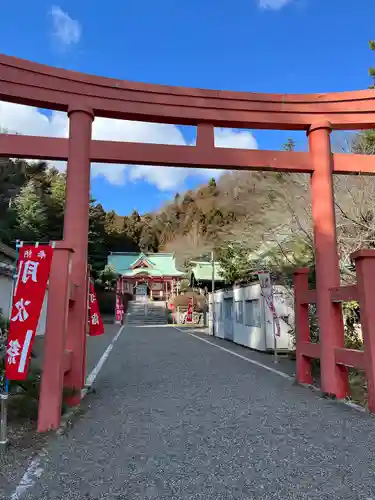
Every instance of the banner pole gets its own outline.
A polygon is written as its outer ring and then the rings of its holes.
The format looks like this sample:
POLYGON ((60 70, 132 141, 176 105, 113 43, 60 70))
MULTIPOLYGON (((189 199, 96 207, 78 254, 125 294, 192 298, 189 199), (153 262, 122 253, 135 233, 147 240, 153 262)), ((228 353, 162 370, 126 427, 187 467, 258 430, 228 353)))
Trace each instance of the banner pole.
POLYGON ((277 364, 278 364, 278 360, 277 345, 277 338, 275 330, 275 321, 274 316, 272 320, 273 324, 273 328, 274 346, 274 363, 277 364))
MULTIPOLYGON (((5 376, 5 369, 8 341, 8 336, 6 333, 5 338, 4 372, 0 397, 0 453, 3 454, 6 452, 8 444, 8 411, 9 389, 9 382, 5 376)), ((15 263, 16 269, 12 277, 12 288, 10 301, 9 314, 9 320, 11 319, 13 300, 13 296, 14 288, 17 277, 17 266, 18 260, 19 248, 23 243, 16 239, 16 250, 15 263)))
POLYGON ((274 363, 278 365, 277 341, 277 337, 275 327, 276 316, 276 312, 273 299, 273 284, 271 276, 271 273, 269 273, 270 281, 272 310, 272 321, 273 327, 274 347, 274 363))

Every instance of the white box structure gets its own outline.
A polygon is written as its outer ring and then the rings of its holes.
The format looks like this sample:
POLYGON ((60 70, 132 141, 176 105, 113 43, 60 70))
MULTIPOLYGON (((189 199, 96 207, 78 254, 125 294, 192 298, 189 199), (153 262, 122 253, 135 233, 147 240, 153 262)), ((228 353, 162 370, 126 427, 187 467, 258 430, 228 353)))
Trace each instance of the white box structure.
MULTIPOLYGON (((215 336, 260 351, 274 351, 274 335, 277 330, 272 313, 262 295, 259 281, 245 286, 235 287, 230 290, 221 290, 214 293, 214 306, 215 336)), ((276 337, 276 348, 278 352, 288 352, 294 350, 292 331, 294 327, 294 299, 291 291, 282 286, 274 285, 273 290, 274 305, 280 325, 280 336, 276 337)), ((209 334, 213 335, 212 292, 209 296, 209 334)))

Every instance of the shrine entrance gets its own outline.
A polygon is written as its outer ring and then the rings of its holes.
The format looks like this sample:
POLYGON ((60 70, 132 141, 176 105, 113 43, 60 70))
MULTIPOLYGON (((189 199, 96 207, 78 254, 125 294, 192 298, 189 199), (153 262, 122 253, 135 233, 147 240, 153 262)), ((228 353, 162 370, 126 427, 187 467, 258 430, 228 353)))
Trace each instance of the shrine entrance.
MULTIPOLYGON (((344 334, 340 303, 332 301, 332 291, 340 286, 339 262, 337 252, 332 174, 375 173, 374 157, 363 155, 331 154, 330 131, 374 128, 375 121, 375 93, 371 90, 337 93, 303 95, 267 94, 189 89, 130 82, 81 74, 0 55, 0 100, 66 112, 69 117, 69 139, 0 134, 0 156, 5 157, 68 161, 63 241, 58 243, 53 261, 50 281, 46 341, 38 426, 39 432, 59 427, 62 385, 76 389, 72 404, 79 402, 81 389, 84 385, 85 339, 87 316, 87 258, 90 179, 90 162, 138 164, 189 167, 310 173, 316 261, 316 299, 321 337, 318 355, 321 362, 322 391, 343 398, 347 390, 347 372, 336 359, 337 349, 343 348, 344 334), (188 146, 130 143, 92 140, 92 122, 97 117, 195 126, 197 130, 196 146, 188 146), (215 148, 214 127, 295 130, 305 130, 309 138, 309 152, 262 151, 215 148)), ((308 359, 313 353, 305 351, 300 359, 308 359)), ((367 316, 364 302, 361 306, 361 317, 367 316)), ((305 322, 301 321, 296 324, 306 332, 305 322)), ((370 384, 375 385, 375 373, 373 369, 370 384)), ((372 338, 369 352, 375 351, 372 338)))
POLYGON ((150 294, 150 289, 148 284, 146 281, 142 281, 138 283, 137 283, 135 287, 135 296, 136 300, 144 300, 148 298, 150 294))

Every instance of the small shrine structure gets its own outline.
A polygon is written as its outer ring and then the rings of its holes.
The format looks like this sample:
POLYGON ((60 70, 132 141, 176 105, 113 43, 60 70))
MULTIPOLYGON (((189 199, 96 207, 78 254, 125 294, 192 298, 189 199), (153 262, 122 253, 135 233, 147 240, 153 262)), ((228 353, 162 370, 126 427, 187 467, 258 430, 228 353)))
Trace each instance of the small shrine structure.
POLYGON ((205 294, 212 291, 212 281, 214 277, 215 290, 224 288, 225 282, 220 264, 216 262, 213 265, 212 262, 202 261, 190 261, 191 268, 189 277, 190 287, 197 290, 202 294, 205 294), (214 268, 214 276, 213 275, 213 266, 214 268))

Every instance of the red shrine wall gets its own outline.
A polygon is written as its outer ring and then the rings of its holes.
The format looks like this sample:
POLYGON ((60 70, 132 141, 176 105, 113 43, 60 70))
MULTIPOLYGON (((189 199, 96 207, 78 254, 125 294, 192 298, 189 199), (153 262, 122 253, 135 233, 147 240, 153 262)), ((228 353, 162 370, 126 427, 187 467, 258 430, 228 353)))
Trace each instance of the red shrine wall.
POLYGON ((151 278, 148 276, 137 276, 137 278, 130 278, 124 277, 119 279, 119 287, 123 294, 128 294, 133 296, 137 295, 136 286, 144 284, 148 287, 147 295, 154 300, 168 300, 171 296, 177 292, 177 284, 182 278, 171 277, 151 278))

